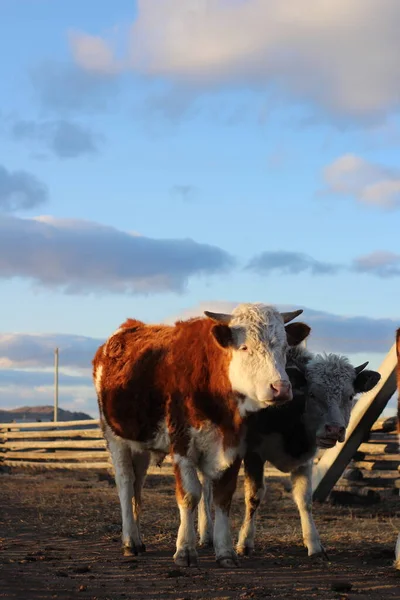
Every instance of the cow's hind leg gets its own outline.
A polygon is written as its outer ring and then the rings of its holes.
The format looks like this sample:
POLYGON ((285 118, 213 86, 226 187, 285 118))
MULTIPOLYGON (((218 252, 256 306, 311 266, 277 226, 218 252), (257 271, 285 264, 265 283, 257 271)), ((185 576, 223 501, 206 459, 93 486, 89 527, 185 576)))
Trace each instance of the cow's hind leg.
POLYGON ((245 497, 245 515, 239 535, 237 546, 237 551, 239 555, 246 555, 250 556, 254 551, 255 541, 255 522, 257 510, 263 499, 265 494, 264 473, 264 462, 258 453, 251 452, 245 455, 244 461, 245 479, 244 483, 245 497))
POLYGON ((216 558, 219 565, 223 567, 230 568, 238 566, 238 559, 233 547, 232 539, 229 522, 229 514, 232 500, 236 487, 238 474, 241 462, 241 458, 237 458, 233 464, 227 469, 219 479, 214 481, 213 485, 213 489, 215 512, 214 535, 214 546, 216 558))
POLYGON ((133 512, 133 506, 134 486, 135 476, 133 467, 131 447, 125 442, 121 441, 112 438, 108 440, 108 445, 114 467, 116 484, 120 501, 122 521, 122 541, 124 554, 127 555, 137 554, 140 549, 141 541, 137 525, 133 512))
POLYGON ((201 546, 213 546, 213 524, 211 511, 212 499, 212 485, 210 480, 207 476, 200 474, 200 478, 202 485, 202 493, 198 508, 198 532, 201 546))
POLYGON ((400 570, 400 532, 399 532, 396 543, 395 550, 395 562, 394 564, 395 568, 400 570))
POLYGON ((199 502, 201 494, 201 485, 197 473, 196 467, 187 457, 176 454, 174 456, 174 466, 176 482, 176 496, 180 514, 180 525, 178 533, 174 558, 175 563, 179 566, 197 566, 196 535, 194 516, 194 512, 199 502))
POLYGON ((143 452, 141 453, 134 453, 132 459, 134 475, 133 517, 136 524, 138 535, 138 544, 137 548, 139 552, 145 552, 146 548, 141 539, 140 524, 140 517, 142 501, 142 490, 150 461, 150 452, 143 452))
POLYGON ((319 534, 312 515, 312 461, 299 467, 291 473, 292 486, 292 492, 294 500, 298 508, 300 516, 304 545, 307 547, 309 556, 321 556, 327 559, 328 558, 320 540, 319 534))

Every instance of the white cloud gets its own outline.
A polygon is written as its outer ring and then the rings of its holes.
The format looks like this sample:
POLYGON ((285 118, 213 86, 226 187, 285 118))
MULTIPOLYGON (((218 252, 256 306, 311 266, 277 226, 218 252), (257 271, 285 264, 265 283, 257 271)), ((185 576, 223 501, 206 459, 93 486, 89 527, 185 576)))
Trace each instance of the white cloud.
MULTIPOLYGON (((17 383, 10 369, 21 369, 52 370, 54 362, 54 350, 57 346, 60 351, 60 368, 64 369, 63 381, 65 385, 73 385, 79 381, 81 385, 86 377, 88 382, 91 377, 91 362, 97 349, 106 340, 86 336, 56 333, 48 334, 2 333, 0 337, 0 368, 5 373, 2 380, 17 383), (68 377, 68 373, 79 375, 79 379, 68 377)), ((399 325, 400 317, 396 320, 387 318, 379 319, 362 316, 352 317, 320 311, 300 306, 280 305, 280 310, 305 309, 300 318, 311 325, 312 331, 309 342, 311 348, 317 351, 328 351, 350 353, 386 353, 394 342, 395 332, 399 325)), ((233 302, 210 300, 182 311, 178 314, 165 319, 165 323, 173 323, 176 319, 202 315, 205 310, 225 311, 230 312, 237 303, 233 302)), ((48 382, 49 373, 37 375, 26 372, 21 380, 37 385, 48 382)), ((126 318, 125 314, 120 321, 126 318)))
POLYGON ((338 158, 324 169, 323 175, 327 187, 322 193, 330 193, 347 196, 352 196, 362 204, 385 209, 392 209, 400 207, 400 169, 387 168, 382 165, 369 162, 353 154, 347 154, 338 158))
POLYGON ((354 259, 348 264, 340 264, 320 261, 307 254, 297 252, 285 251, 265 251, 253 257, 244 268, 263 276, 275 271, 285 275, 298 275, 302 273, 309 273, 315 276, 332 276, 342 271, 366 273, 378 277, 396 277, 400 276, 400 254, 382 250, 377 250, 367 255, 358 257, 354 259))
POLYGON ((76 65, 51 60, 40 64, 30 71, 30 77, 34 92, 44 109, 59 115, 66 116, 74 113, 85 114, 102 113, 118 107, 118 95, 119 83, 116 76, 112 76, 108 73, 84 70, 76 65))
POLYGON ((119 70, 118 64, 114 55, 112 48, 101 37, 88 35, 80 32, 70 32, 69 37, 70 46, 72 50, 74 59, 82 68, 93 71, 108 74, 112 74, 119 70))
POLYGON ((11 172, 0 164, 0 211, 10 212, 35 208, 47 202, 48 198, 48 191, 46 185, 39 180, 34 175, 22 170, 11 172))
MULTIPOLYGON (((21 386, 26 387, 31 386, 35 388, 44 388, 51 387, 53 390, 54 376, 54 372, 51 370, 6 369, 0 368, 0 387, 13 386, 21 386)), ((92 382, 91 375, 73 375, 65 373, 61 369, 59 372, 59 385, 62 387, 74 388, 91 386, 92 382)), ((0 341, 2 336, 0 334, 0 341)))
POLYGON ((129 51, 120 64, 115 57, 116 53, 105 39, 81 33, 69 38, 75 60, 82 69, 107 75, 119 68, 128 68, 137 73, 169 81, 174 85, 196 88, 200 93, 223 86, 286 93, 297 102, 307 101, 337 118, 379 119, 398 107, 400 102, 400 35, 400 6, 398 0, 297 0, 236 0, 138 0, 137 17, 132 26, 128 41, 129 51))
POLYGON ((338 265, 317 260, 307 254, 287 251, 266 251, 252 258, 246 268, 262 275, 267 274, 274 271, 278 271, 284 274, 298 274, 302 272, 309 272, 314 275, 332 275, 337 273, 342 267, 338 265))
MULTIPOLYGON (((53 387, 51 383, 55 346, 60 347, 60 406, 72 410, 82 410, 94 416, 98 415, 94 388, 91 381, 91 362, 97 349, 105 340, 95 338, 62 334, 45 335, 0 333, 0 408, 10 408, 27 404, 32 405, 53 404, 53 387), (21 369, 35 369, 30 371, 21 369)), ((371 368, 377 368, 395 340, 395 332, 399 325, 399 319, 376 319, 362 316, 352 317, 319 311, 300 306, 280 305, 280 310, 304 309, 304 313, 298 319, 306 322, 313 328, 307 346, 314 352, 337 352, 349 355, 354 364, 360 364, 366 360, 370 361, 371 368)), ((204 310, 230 312, 237 303, 221 301, 205 301, 165 320, 166 323, 173 323, 177 319, 184 319, 203 314, 204 310)), ((393 399, 391 407, 395 407, 393 399)))
POLYGON ((62 408, 72 410, 83 411, 96 416, 97 412, 96 396, 92 381, 91 368, 91 362, 97 349, 105 340, 76 335, 62 334, 43 334, 5 333, 0 335, 0 408, 8 409, 26 405, 32 406, 52 404, 54 395, 54 348, 59 347, 59 401, 62 408))
POLYGON ((125 232, 93 222, 70 219, 59 219, 47 216, 28 219, 0 216, 0 278, 9 279, 16 277, 26 278, 43 287, 79 294, 98 292, 119 293, 153 293, 169 291, 182 292, 191 276, 224 273, 234 265, 234 260, 228 253, 217 247, 196 242, 190 239, 154 239, 125 232))
POLYGON ((27 368, 35 369, 52 368, 54 361, 54 351, 57 346, 60 352, 60 366, 74 370, 90 369, 92 359, 97 349, 105 340, 84 336, 58 333, 48 334, 2 333, 0 337, 0 368, 4 369, 27 368))
MULTIPOLYGON (((378 319, 362 316, 352 317, 320 311, 297 305, 279 305, 279 310, 291 310, 303 308, 305 312, 296 320, 301 320, 309 324, 312 329, 308 342, 308 347, 314 352, 334 352, 354 354, 359 353, 387 353, 395 340, 395 332, 399 325, 399 320, 385 319, 378 319)), ((225 312, 231 312, 237 303, 220 301, 210 301, 191 307, 168 319, 169 324, 180 318, 188 318, 200 315, 206 310, 225 312)))
POLYGON ((400 254, 384 251, 377 251, 370 254, 360 257, 354 261, 354 270, 360 272, 374 275, 382 278, 395 277, 400 276, 400 254))
POLYGON ((98 142, 101 137, 95 134, 86 127, 72 121, 62 120, 38 122, 26 120, 17 120, 12 124, 11 135, 16 139, 24 142, 29 141, 38 141, 44 143, 48 148, 52 152, 59 158, 64 159, 74 158, 78 156, 97 153, 98 149, 98 142))

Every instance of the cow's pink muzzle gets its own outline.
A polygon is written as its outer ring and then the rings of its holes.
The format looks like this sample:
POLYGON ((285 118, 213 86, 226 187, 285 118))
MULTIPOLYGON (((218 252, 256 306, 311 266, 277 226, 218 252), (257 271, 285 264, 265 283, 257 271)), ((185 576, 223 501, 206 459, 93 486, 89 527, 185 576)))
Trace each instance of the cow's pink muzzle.
POLYGON ((289 401, 293 399, 292 389, 291 385, 289 381, 280 380, 271 384, 271 388, 273 396, 272 403, 281 403, 289 401))

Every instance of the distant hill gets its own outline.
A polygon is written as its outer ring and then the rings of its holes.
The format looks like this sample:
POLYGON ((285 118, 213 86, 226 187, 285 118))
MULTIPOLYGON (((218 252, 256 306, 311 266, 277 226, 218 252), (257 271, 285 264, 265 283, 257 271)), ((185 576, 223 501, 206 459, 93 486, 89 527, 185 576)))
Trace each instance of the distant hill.
MULTIPOLYGON (((52 421, 53 419, 54 410, 53 406, 27 406, 9 410, 0 410, 0 422, 7 423, 14 421, 19 422, 23 421, 32 422, 39 420, 43 422, 52 421)), ((61 421, 88 420, 93 418, 84 412, 74 412, 58 408, 58 420, 61 421)))

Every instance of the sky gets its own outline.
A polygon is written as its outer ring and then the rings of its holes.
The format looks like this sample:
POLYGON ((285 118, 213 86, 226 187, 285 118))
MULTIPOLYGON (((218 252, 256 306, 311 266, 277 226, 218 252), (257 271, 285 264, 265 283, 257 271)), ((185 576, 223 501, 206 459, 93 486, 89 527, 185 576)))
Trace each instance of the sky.
POLYGON ((97 347, 129 316, 150 322, 165 322, 242 302, 258 302, 305 309, 301 318, 311 325, 310 350, 345 353, 355 365, 366 360, 377 369, 392 345, 400 319, 400 116, 400 5, 398 0, 189 0, 117 0, 113 3, 90 0, 0 0, 0 141, 0 286, 2 323, 0 337, 0 408, 53 403, 53 348, 60 347, 60 406, 97 416, 97 406, 91 378, 91 361, 97 347))

